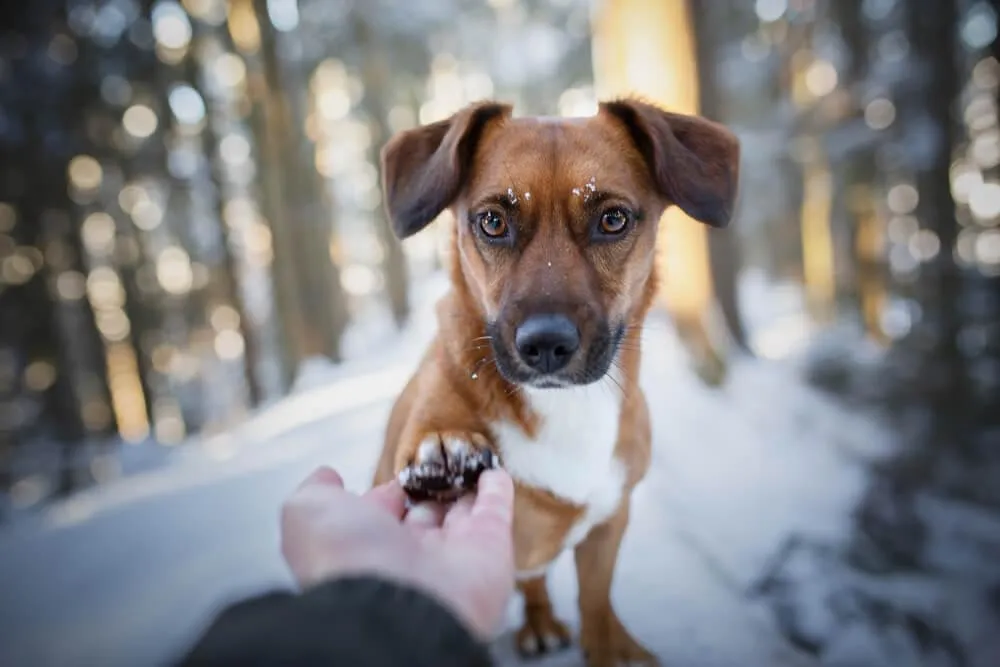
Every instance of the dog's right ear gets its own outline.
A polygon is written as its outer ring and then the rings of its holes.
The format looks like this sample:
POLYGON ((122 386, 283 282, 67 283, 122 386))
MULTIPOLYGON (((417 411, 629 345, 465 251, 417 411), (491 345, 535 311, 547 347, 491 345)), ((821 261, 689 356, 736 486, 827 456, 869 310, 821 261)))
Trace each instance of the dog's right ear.
POLYGON ((659 192, 694 219, 717 228, 728 227, 736 201, 740 167, 740 142, 734 133, 724 126, 701 117, 670 112, 634 97, 600 103, 600 109, 622 122, 646 161, 659 192))
POLYGON ((510 105, 488 101, 470 104, 447 119, 398 133, 387 142, 380 154, 383 192, 387 212, 395 234, 403 240, 423 229, 450 205, 458 195, 468 171, 478 141, 487 123, 498 117, 509 117, 513 109, 510 105))

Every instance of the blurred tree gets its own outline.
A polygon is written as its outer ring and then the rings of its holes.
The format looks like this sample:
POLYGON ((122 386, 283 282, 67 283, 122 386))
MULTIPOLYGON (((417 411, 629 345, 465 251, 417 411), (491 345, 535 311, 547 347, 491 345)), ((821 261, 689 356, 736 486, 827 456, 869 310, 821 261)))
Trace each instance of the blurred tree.
MULTIPOLYGON (((784 51, 786 58, 783 74, 793 112, 791 142, 793 158, 800 165, 802 176, 802 194, 800 215, 802 275, 808 310, 814 320, 823 325, 832 323, 835 316, 835 271, 831 219, 833 204, 833 167, 831 157, 822 135, 828 124, 823 103, 830 86, 814 73, 820 68, 828 70, 829 64, 820 58, 815 50, 817 26, 807 15, 789 18, 791 36, 786 41, 784 51)), ((826 76, 835 80, 835 74, 826 76)))
POLYGON ((183 186, 196 190, 199 184, 205 189, 212 218, 205 221, 210 232, 209 253, 206 259, 210 261, 208 285, 213 291, 208 300, 209 308, 230 307, 237 317, 237 329, 244 342, 241 355, 247 400, 252 407, 262 400, 263 391, 258 377, 259 345, 255 329, 244 303, 243 291, 239 279, 240 271, 232 250, 232 242, 226 225, 227 173, 221 154, 220 138, 216 127, 219 115, 211 112, 208 102, 208 73, 203 63, 210 58, 216 32, 203 22, 193 18, 193 37, 178 69, 161 88, 163 109, 171 110, 170 95, 175 95, 176 105, 183 111, 187 96, 195 107, 200 106, 201 118, 195 123, 181 121, 176 110, 170 115, 175 136, 183 136, 192 131, 190 125, 195 125, 197 138, 190 147, 200 155, 197 169, 192 170, 183 186), (193 92, 199 101, 194 102, 193 92))
MULTIPOLYGON (((353 37, 360 61, 360 71, 363 88, 361 106, 367 121, 371 136, 368 158, 373 165, 380 165, 380 149, 392 134, 388 124, 390 104, 387 98, 393 83, 390 52, 392 48, 383 41, 377 39, 366 12, 356 5, 351 8, 351 19, 353 23, 353 37)), ((401 244, 392 230, 380 195, 372 215, 382 249, 382 267, 392 315, 397 327, 402 327, 409 317, 408 280, 407 260, 401 244)))
POLYGON ((284 63, 280 53, 280 39, 269 16, 267 0, 252 0, 259 33, 260 52, 266 85, 267 102, 264 107, 275 158, 281 166, 277 175, 280 180, 283 207, 271 221, 272 229, 287 224, 290 234, 284 251, 296 250, 297 259, 288 258, 298 270, 297 294, 303 328, 297 342, 303 358, 317 353, 335 361, 340 359, 340 337, 346 325, 347 309, 338 269, 333 262, 331 246, 334 227, 328 192, 316 170, 314 151, 303 130, 307 122, 303 97, 308 88, 302 81, 303 64, 299 62, 284 63))
POLYGON ((284 223, 284 208, 281 177, 279 140, 273 122, 274 112, 268 109, 274 104, 263 72, 259 66, 259 59, 248 48, 258 49, 256 40, 252 46, 242 45, 239 50, 246 56, 246 89, 250 107, 249 122, 254 139, 252 151, 255 163, 255 197, 270 232, 272 252, 270 271, 273 299, 280 335, 279 350, 281 391, 286 391, 291 387, 300 361, 303 357, 302 346, 304 322, 300 304, 300 292, 296 258, 296 246, 291 226, 284 223))
MULTIPOLYGON (((206 113, 200 70, 206 42, 197 22, 177 3, 162 0, 144 3, 145 18, 152 28, 156 45, 142 102, 156 116, 155 144, 146 139, 148 158, 133 177, 166 192, 162 223, 144 220, 140 203, 128 203, 135 226, 145 233, 137 235, 148 261, 155 261, 163 270, 157 272, 158 291, 148 282, 140 297, 164 318, 160 329, 146 335, 139 347, 141 361, 153 364, 155 388, 151 393, 150 415, 156 440, 168 444, 181 440, 187 433, 229 424, 260 397, 259 385, 253 369, 254 341, 245 317, 241 295, 223 224, 222 176, 212 158, 216 143, 212 116, 206 113), (184 351, 202 371, 185 383, 156 368, 155 360, 169 346, 184 351), (219 381, 232 358, 243 368, 239 384, 219 381), (185 264, 190 264, 190 280, 182 279, 185 264), (235 318, 223 317, 223 313, 235 313, 235 318)), ((148 271, 149 264, 143 263, 138 271, 148 271)))
MULTIPOLYGON (((790 639, 822 660, 844 646, 846 636, 860 626, 871 634, 851 648, 852 659, 859 664, 878 662, 876 655, 907 655, 906 663, 988 664, 996 646, 966 634, 962 614, 913 614, 912 595, 916 590, 977 590, 959 604, 982 610, 992 603, 995 559, 991 557, 1000 498, 996 484, 1000 463, 996 426, 1000 421, 1000 364, 993 364, 986 332, 1000 331, 1000 291, 981 279, 991 269, 978 252, 978 235, 996 224, 995 170, 998 166, 996 105, 983 103, 984 93, 996 97, 996 63, 984 57, 987 37, 996 40, 1000 31, 984 29, 985 3, 938 0, 917 3, 835 1, 789 4, 773 23, 782 24, 810 5, 827 10, 804 18, 816 27, 809 49, 836 68, 805 69, 802 83, 838 83, 797 117, 793 134, 822 137, 830 168, 842 178, 837 196, 845 200, 839 232, 851 238, 836 259, 856 264, 836 284, 850 311, 860 308, 867 332, 889 344, 885 354, 872 355, 869 346, 824 336, 817 349, 834 352, 810 369, 830 387, 835 385, 855 409, 878 409, 896 429, 897 456, 879 457, 857 508, 848 545, 821 545, 823 572, 844 572, 827 578, 826 604, 816 606, 815 576, 794 575, 792 571, 816 573, 799 557, 787 560, 774 606, 776 620, 790 639), (961 541, 979 554, 955 569, 952 552, 942 559, 942 549, 960 514, 968 518, 961 541), (821 633, 801 619, 824 614, 821 633), (832 600, 854 599, 850 614, 832 600), (975 198, 988 192, 995 197, 989 204, 975 198), (905 579, 906 585, 884 594, 905 579)), ((986 612, 981 637, 991 636, 998 617, 986 612)))
POLYGON ((909 86, 901 91, 897 106, 903 126, 898 158, 913 175, 914 184, 919 194, 915 214, 921 225, 936 237, 937 252, 920 268, 919 289, 923 317, 916 330, 915 351, 923 350, 921 384, 933 407, 935 427, 928 435, 931 442, 960 445, 966 402, 966 366, 958 347, 961 328, 962 280, 954 257, 958 228, 955 204, 951 190, 951 168, 953 151, 959 134, 959 117, 956 111, 961 78, 957 65, 958 9, 950 0, 928 0, 919 8, 906 6, 905 27, 915 66, 924 73, 924 78, 907 80, 909 86))
MULTIPOLYGON (((731 340, 736 347, 744 352, 749 352, 747 336, 740 310, 738 294, 738 280, 741 269, 741 255, 739 245, 739 230, 709 230, 708 237, 711 271, 715 294, 731 340)), ((723 123, 717 78, 719 63, 717 55, 721 49, 716 28, 721 22, 721 4, 688 1, 688 5, 694 32, 699 82, 698 90, 700 114, 723 123)))
MULTIPOLYGON (((100 186, 86 190, 71 173, 70 193, 76 204, 80 233, 89 262, 88 293, 106 349, 112 403, 121 436, 130 441, 139 441, 149 435, 150 418, 156 398, 166 391, 152 364, 151 350, 164 324, 163 294, 144 258, 154 256, 148 239, 123 207, 119 195, 124 183, 162 177, 165 165, 165 136, 162 112, 155 100, 158 65, 148 18, 153 4, 149 1, 133 6, 134 14, 123 17, 123 26, 88 25, 88 33, 78 41, 82 80, 92 94, 77 109, 85 123, 77 137, 80 165, 93 158, 102 174, 100 186)), ((148 224, 159 224, 166 211, 158 205, 148 224)), ((189 416, 197 422, 202 417, 197 411, 189 416)))
POLYGON ((250 120, 255 139, 261 210, 269 225, 274 252, 272 268, 275 306, 279 314, 283 343, 282 384, 288 388, 300 361, 312 355, 321 355, 333 360, 340 359, 340 337, 346 324, 347 310, 338 270, 332 259, 333 215, 329 200, 330 195, 316 170, 312 147, 304 131, 307 124, 304 97, 306 89, 301 71, 308 66, 296 57, 286 58, 287 44, 275 30, 266 1, 232 0, 228 5, 228 25, 233 41, 245 58, 251 107, 250 120))
POLYGON ((81 158, 88 118, 80 111, 95 100, 83 44, 71 30, 64 2, 6 3, 0 11, 4 32, 0 39, 0 268, 0 457, 1 491, 13 481, 9 467, 15 454, 45 455, 45 442, 60 442, 55 491, 65 493, 74 483, 77 444, 85 438, 106 435, 115 428, 104 349, 95 324, 95 314, 85 296, 94 283, 86 278, 89 269, 85 248, 75 223, 78 209, 72 198, 91 196, 109 176, 91 156, 81 158))
MULTIPOLYGON (((213 123, 221 125, 224 118, 228 137, 250 136, 245 146, 247 163, 252 165, 251 177, 231 189, 222 213, 231 244, 239 246, 243 273, 247 277, 253 264, 262 265, 267 294, 266 304, 258 314, 264 320, 245 324, 245 328, 255 330, 255 346, 262 348, 254 367, 260 375, 268 365, 276 371, 267 393, 279 396, 290 390, 302 356, 301 345, 304 327, 294 240, 291 225, 283 224, 284 210, 279 149, 267 106, 273 102, 260 58, 261 38, 260 29, 251 0, 207 0, 199 5, 202 9, 195 30, 206 46, 203 86, 208 91, 206 112, 213 123)), ((227 171, 220 128, 217 138, 219 143, 209 156, 216 173, 227 171)), ((262 377, 261 394, 265 394, 262 377)))
POLYGON ((834 153, 837 177, 833 226, 837 297, 840 304, 851 314, 858 312, 867 334, 882 344, 887 344, 888 340, 881 326, 881 314, 886 302, 883 222, 878 215, 877 192, 878 176, 876 158, 879 135, 864 122, 864 98, 868 85, 871 41, 863 13, 863 0, 845 0, 829 4, 830 17, 839 27, 846 62, 842 68, 835 95, 843 99, 837 102, 843 106, 838 125, 827 132, 827 144, 834 153))

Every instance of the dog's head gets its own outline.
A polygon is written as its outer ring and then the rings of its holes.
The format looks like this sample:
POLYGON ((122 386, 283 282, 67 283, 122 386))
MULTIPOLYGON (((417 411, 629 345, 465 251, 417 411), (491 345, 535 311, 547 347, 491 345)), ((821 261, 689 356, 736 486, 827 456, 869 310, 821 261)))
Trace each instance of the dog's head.
POLYGON ((701 118, 671 113, 634 99, 602 103, 594 117, 566 119, 514 118, 508 105, 492 102, 474 103, 445 120, 396 134, 381 153, 385 202, 394 230, 401 239, 416 234, 449 207, 457 220, 457 259, 462 277, 487 327, 498 368, 508 381, 542 388, 592 383, 607 374, 625 334, 651 302, 657 224, 665 208, 675 204, 693 218, 714 227, 726 227, 732 213, 738 180, 739 144, 734 135, 722 126, 701 118))

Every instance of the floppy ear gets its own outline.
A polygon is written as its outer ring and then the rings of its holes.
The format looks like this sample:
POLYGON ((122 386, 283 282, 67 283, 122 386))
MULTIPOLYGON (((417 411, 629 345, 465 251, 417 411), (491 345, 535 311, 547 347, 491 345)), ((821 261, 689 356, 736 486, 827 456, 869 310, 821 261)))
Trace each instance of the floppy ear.
POLYGON ((729 224, 735 203, 739 174, 740 146, 737 137, 724 126, 700 117, 667 112, 653 105, 632 99, 603 102, 600 109, 623 123, 646 162, 659 193, 695 219, 716 228, 724 228, 729 224))
POLYGON ((401 240, 422 230, 453 202, 460 192, 480 136, 487 123, 496 117, 509 117, 513 108, 509 105, 489 101, 471 104, 447 119, 398 133, 387 142, 380 152, 383 191, 387 211, 394 231, 401 240))

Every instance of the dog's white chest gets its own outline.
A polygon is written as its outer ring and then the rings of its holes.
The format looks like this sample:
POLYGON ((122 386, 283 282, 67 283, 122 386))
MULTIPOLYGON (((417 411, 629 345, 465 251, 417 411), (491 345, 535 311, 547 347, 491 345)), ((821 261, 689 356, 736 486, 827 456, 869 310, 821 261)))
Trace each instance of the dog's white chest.
POLYGON ((541 417, 541 426, 536 438, 530 439, 515 424, 499 424, 494 428, 505 469, 520 483, 546 490, 561 498, 584 507, 584 514, 567 536, 563 547, 572 547, 586 537, 592 527, 608 518, 617 508, 621 499, 625 477, 624 465, 615 456, 621 410, 621 394, 617 387, 598 382, 592 385, 560 389, 524 390, 531 407, 541 417))

